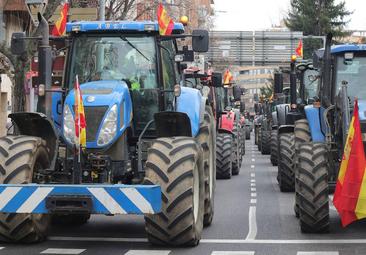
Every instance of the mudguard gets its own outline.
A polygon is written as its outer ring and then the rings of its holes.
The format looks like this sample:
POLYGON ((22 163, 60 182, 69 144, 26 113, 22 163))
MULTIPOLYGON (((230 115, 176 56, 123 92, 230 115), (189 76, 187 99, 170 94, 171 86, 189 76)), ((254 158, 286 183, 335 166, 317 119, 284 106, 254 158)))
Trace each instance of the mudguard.
POLYGON ((286 117, 287 113, 289 110, 289 104, 281 104, 276 106, 277 120, 278 126, 285 125, 286 125, 286 117))
POLYGON ((185 113, 189 116, 192 131, 192 135, 193 137, 197 136, 199 131, 200 125, 200 120, 201 112, 204 111, 204 107, 202 110, 202 96, 199 90, 193 88, 185 87, 181 87, 181 94, 177 99, 177 111, 180 112, 185 113))
POLYGON ((278 129, 278 134, 286 133, 290 133, 294 132, 294 125, 281 125, 278 129))
POLYGON ((276 129, 278 125, 277 112, 275 111, 276 112, 272 112, 272 129, 276 129))
POLYGON ((322 131, 322 128, 320 116, 321 112, 320 108, 316 108, 312 105, 308 105, 306 106, 305 107, 305 111, 306 117, 308 121, 311 134, 313 143, 314 142, 325 142, 325 136, 322 131))

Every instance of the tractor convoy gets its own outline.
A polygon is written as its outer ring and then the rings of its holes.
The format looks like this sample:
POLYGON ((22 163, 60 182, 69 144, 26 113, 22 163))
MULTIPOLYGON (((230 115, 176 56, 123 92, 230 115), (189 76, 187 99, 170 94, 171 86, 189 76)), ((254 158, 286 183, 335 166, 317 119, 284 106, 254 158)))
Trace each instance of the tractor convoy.
POLYGON ((71 22, 66 25, 67 35, 56 40, 64 40, 67 58, 62 87, 57 90, 51 87, 52 55, 57 54, 51 47, 47 22, 39 12, 39 28, 42 32, 42 38, 27 38, 23 32, 13 34, 11 47, 13 55, 22 55, 26 50, 25 40, 37 40, 40 80, 37 111, 13 113, 9 115, 14 126, 13 132, 0 139, 0 198, 2 202, 0 210, 0 237, 1 241, 31 243, 46 240, 48 227, 53 221, 76 224, 86 223, 92 214, 116 215, 121 214, 133 214, 144 215, 146 234, 152 245, 194 246, 200 242, 203 226, 208 226, 213 222, 216 178, 229 178, 240 173, 242 158, 245 152, 245 131, 249 129, 244 118, 244 109, 241 105, 241 89, 233 84, 223 84, 222 73, 208 71, 200 72, 186 67, 194 52, 207 52, 209 41, 208 31, 195 29, 191 34, 184 34, 184 25, 175 22, 171 35, 160 35, 158 22, 145 21, 105 21, 71 22), (81 107, 75 96, 81 92, 86 125, 86 142, 84 146, 77 142, 80 132, 80 116, 75 112, 81 107), (191 41, 191 46, 184 45, 182 52, 178 47, 191 41))

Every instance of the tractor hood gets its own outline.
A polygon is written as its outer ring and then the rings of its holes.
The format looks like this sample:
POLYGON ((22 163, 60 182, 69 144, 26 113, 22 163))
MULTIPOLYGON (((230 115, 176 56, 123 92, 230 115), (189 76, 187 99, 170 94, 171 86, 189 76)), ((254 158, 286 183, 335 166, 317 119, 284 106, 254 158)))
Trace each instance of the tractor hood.
MULTIPOLYGON (((111 145, 119 138, 130 124, 132 116, 132 104, 127 84, 124 81, 108 80, 96 81, 85 83, 80 85, 83 100, 86 122, 86 127, 87 147, 92 149, 109 147, 111 145), (105 119, 111 111, 112 107, 117 108, 116 113, 117 117, 116 122, 117 130, 113 138, 107 143, 99 144, 98 139, 105 119)), ((73 88, 68 94, 65 101, 65 107, 68 106, 74 116, 75 93, 73 88)), ((66 126, 63 125, 63 132, 66 126)), ((65 131, 63 135, 65 138, 65 131)))

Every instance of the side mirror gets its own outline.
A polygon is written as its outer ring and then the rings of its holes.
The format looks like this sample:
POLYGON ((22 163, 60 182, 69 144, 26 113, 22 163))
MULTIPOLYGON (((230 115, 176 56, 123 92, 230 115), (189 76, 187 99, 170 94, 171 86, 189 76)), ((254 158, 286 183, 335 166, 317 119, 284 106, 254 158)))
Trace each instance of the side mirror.
POLYGON ((13 33, 11 39, 11 53, 14 55, 19 55, 17 56, 24 54, 26 51, 25 36, 25 32, 15 32, 17 33, 13 33))
POLYGON ((282 93, 283 89, 283 77, 282 73, 275 73, 274 76, 274 93, 277 94, 282 93))
POLYGON ((192 35, 192 45, 193 51, 198 52, 207 52, 209 47, 209 34, 207 30, 193 30, 192 35))
POLYGON ((241 101, 241 88, 238 86, 233 86, 233 93, 234 101, 241 101))
POLYGON ((221 87, 222 87, 222 74, 218 72, 213 72, 212 75, 211 80, 212 78, 212 86, 216 88, 221 87))

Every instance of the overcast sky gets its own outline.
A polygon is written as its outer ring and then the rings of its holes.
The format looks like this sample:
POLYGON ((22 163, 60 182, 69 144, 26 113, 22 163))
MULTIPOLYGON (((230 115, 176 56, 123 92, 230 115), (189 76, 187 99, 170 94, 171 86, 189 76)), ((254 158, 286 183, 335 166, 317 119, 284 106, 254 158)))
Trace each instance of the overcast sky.
MULTIPOLYGON (((216 13, 215 24, 215 30, 240 30, 245 31, 260 30, 269 28, 273 25, 278 25, 280 21, 286 14, 290 4, 290 0, 214 0, 216 13)), ((346 0, 346 5, 348 10, 355 11, 350 18, 350 22, 347 27, 348 29, 366 30, 366 18, 364 13, 366 9, 366 0, 346 0)))

